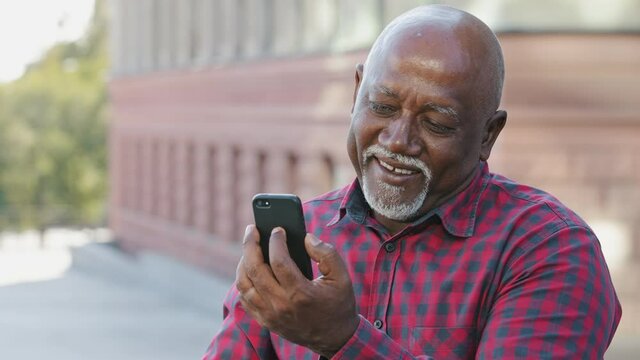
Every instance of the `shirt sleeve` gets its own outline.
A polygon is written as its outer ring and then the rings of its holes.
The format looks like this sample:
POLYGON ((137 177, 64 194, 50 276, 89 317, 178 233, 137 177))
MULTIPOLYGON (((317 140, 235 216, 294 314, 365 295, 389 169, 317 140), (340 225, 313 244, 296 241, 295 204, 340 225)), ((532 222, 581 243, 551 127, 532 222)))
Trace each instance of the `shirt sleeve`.
POLYGON ((382 360, 391 359, 406 360, 410 359, 429 360, 438 360, 426 355, 414 356, 383 332, 374 327, 371 323, 361 316, 359 324, 354 334, 351 338, 330 360, 351 360, 355 359, 370 360, 382 360))
POLYGON ((546 238, 518 251, 518 255, 508 264, 480 339, 476 359, 601 359, 611 340, 621 316, 621 310, 598 240, 589 228, 577 226, 562 228, 546 238))
POLYGON ((202 360, 227 359, 231 359, 266 360, 277 359, 271 340, 269 331, 261 326, 246 313, 239 300, 239 294, 234 283, 224 300, 223 311, 224 320, 220 330, 213 339, 206 353, 203 357, 202 360))

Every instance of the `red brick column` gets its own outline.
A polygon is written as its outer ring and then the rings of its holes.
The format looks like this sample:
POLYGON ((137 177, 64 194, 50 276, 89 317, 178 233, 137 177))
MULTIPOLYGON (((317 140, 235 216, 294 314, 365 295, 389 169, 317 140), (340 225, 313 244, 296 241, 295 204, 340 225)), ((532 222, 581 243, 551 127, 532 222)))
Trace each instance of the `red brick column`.
POLYGON ((208 234, 210 233, 209 224, 209 218, 212 216, 210 202, 212 198, 211 193, 216 190, 209 186, 209 171, 210 173, 209 154, 207 144, 203 142, 199 142, 195 145, 194 164, 193 198, 194 220, 195 229, 208 234))
POLYGON ((170 218, 170 204, 171 206, 170 195, 171 190, 169 187, 169 181, 171 169, 169 167, 169 143, 166 139, 162 139, 158 145, 159 161, 158 165, 159 171, 159 176, 157 180, 158 184, 159 194, 158 204, 159 206, 159 218, 167 222, 170 218))
POLYGON ((157 180, 152 177, 154 167, 153 160, 153 143, 151 137, 146 137, 141 139, 143 152, 142 155, 142 164, 138 165, 142 168, 142 195, 143 193, 142 209, 145 214, 151 215, 153 211, 153 182, 157 180))
POLYGON ((288 161, 288 154, 283 150, 279 149, 268 152, 267 154, 265 166, 266 177, 265 192, 274 193, 288 193, 294 191, 288 187, 290 175, 291 177, 288 161))
POLYGON ((238 183, 238 201, 237 205, 238 213, 238 217, 234 237, 232 241, 241 242, 245 226, 254 222, 252 208, 252 197, 259 192, 259 183, 257 173, 258 165, 258 153, 253 148, 245 148, 240 154, 239 164, 240 175, 236 180, 238 183))
POLYGON ((238 165, 234 163, 233 148, 228 145, 223 145, 215 147, 215 167, 212 172, 215 177, 214 193, 211 201, 213 201, 215 232, 223 241, 233 241, 236 230, 236 208, 237 204, 234 174, 234 168, 238 165))

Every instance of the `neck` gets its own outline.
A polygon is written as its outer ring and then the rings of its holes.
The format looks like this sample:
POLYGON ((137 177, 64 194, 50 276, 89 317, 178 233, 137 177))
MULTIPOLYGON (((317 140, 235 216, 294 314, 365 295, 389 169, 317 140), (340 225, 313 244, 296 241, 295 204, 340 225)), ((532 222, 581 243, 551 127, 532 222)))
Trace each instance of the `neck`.
POLYGON ((383 225, 389 232, 392 236, 398 233, 408 225, 408 222, 402 222, 390 219, 383 216, 374 211, 373 215, 375 219, 383 225))

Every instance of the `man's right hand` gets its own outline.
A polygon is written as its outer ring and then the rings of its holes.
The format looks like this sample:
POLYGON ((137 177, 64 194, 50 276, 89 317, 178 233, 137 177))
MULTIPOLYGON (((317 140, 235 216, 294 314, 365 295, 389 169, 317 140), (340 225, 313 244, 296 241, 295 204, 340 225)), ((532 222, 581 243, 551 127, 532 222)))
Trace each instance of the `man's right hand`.
POLYGON ((319 354, 329 357, 333 356, 351 337, 359 325, 359 317, 356 311, 355 298, 350 277, 345 263, 333 246, 321 241, 308 233, 305 239, 305 247, 312 260, 316 261, 322 276, 310 281, 305 278, 289 255, 286 243, 285 229, 277 228, 272 232, 269 245, 270 263, 265 265, 259 243, 259 233, 253 224, 246 229, 243 245, 243 255, 237 270, 236 284, 241 296, 241 302, 246 311, 264 327, 290 341, 306 347, 319 354))

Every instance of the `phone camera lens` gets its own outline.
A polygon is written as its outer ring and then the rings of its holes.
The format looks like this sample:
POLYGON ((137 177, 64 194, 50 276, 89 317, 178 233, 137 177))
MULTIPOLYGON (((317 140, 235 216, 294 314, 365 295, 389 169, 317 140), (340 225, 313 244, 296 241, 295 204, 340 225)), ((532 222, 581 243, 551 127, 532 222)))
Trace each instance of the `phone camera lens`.
POLYGON ((262 199, 259 199, 255 201, 255 205, 260 208, 266 208, 270 207, 270 201, 262 199))

